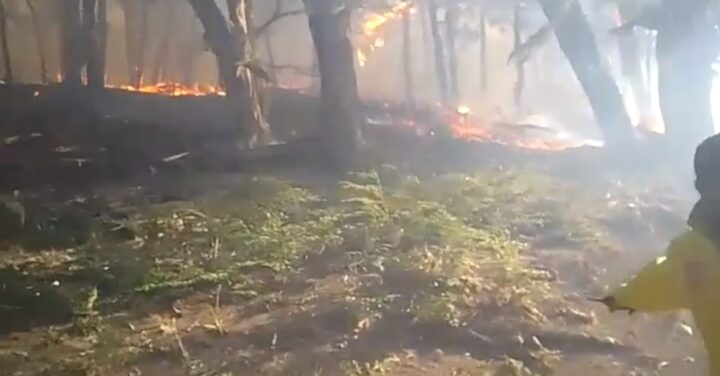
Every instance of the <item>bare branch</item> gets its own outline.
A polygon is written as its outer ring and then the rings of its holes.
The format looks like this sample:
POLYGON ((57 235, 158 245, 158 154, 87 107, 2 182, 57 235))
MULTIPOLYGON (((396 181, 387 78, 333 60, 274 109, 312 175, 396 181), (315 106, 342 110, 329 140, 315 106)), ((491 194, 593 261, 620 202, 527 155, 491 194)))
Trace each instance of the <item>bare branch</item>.
POLYGON ((264 32, 265 32, 276 22, 288 17, 296 16, 301 15, 306 13, 305 9, 300 9, 287 11, 283 11, 285 0, 277 0, 275 9, 271 17, 264 23, 256 29, 255 37, 259 36, 264 32))

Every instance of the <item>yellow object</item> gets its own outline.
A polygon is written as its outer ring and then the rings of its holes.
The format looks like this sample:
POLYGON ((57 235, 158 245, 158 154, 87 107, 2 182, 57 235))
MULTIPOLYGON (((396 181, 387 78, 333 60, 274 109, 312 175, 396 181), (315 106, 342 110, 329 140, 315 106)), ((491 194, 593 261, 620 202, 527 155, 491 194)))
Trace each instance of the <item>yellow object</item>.
POLYGON ((665 256, 661 256, 643 268, 634 276, 611 294, 617 306, 631 309, 641 312, 657 312, 684 309, 688 309, 692 312, 698 329, 702 336, 709 358, 710 376, 720 376, 720 250, 707 238, 696 231, 689 230, 675 238, 670 244, 665 256))

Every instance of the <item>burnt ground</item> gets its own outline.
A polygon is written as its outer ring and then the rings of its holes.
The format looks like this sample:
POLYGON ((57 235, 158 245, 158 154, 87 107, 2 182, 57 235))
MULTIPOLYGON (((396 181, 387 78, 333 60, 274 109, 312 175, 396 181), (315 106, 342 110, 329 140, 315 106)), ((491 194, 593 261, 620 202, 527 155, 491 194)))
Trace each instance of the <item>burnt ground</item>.
MULTIPOLYGON (((84 122, 52 113, 15 118, 2 129, 3 232, 0 265, 0 370, 7 375, 573 375, 701 375, 703 351, 687 317, 679 313, 660 317, 611 315, 589 301, 657 255, 668 238, 681 229, 692 198, 688 169, 653 163, 654 154, 641 151, 622 153, 593 149, 539 152, 416 134, 392 125, 368 130, 368 156, 355 173, 340 174, 318 167, 316 159, 298 156, 317 145, 238 154, 221 136, 107 119, 84 122)), ((295 113, 275 115, 286 119, 299 117, 295 113)))

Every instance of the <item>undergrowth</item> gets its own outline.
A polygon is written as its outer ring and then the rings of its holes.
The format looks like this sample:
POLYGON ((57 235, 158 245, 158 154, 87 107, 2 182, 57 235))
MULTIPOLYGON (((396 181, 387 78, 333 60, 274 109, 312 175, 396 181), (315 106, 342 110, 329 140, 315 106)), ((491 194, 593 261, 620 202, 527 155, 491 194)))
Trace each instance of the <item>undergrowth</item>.
MULTIPOLYGON (((94 336, 103 329, 102 317, 143 301, 162 301, 217 290, 243 301, 269 292, 281 290, 284 284, 304 274, 310 259, 340 254, 343 264, 338 273, 379 276, 380 283, 354 286, 340 296, 328 297, 357 311, 361 316, 406 315, 416 321, 464 325, 478 315, 514 313, 536 321, 545 320, 538 303, 550 298, 548 283, 524 261, 523 254, 529 241, 550 233, 555 242, 572 243, 594 241, 598 237, 593 217, 582 209, 589 204, 567 205, 574 190, 533 172, 488 170, 471 175, 449 175, 420 179, 389 169, 351 174, 326 196, 275 178, 260 178, 205 195, 191 202, 135 205, 120 202, 112 205, 124 215, 100 215, 93 218, 92 233, 86 242, 66 251, 58 249, 35 253, 30 257, 20 249, 15 257, 4 260, 2 277, 14 280, 3 282, 2 296, 16 299, 8 304, 39 315, 44 298, 65 301, 66 315, 49 322, 57 324, 72 318, 75 335, 94 336), (50 291, 34 298, 28 287, 50 291)), ((363 369, 361 373, 373 374, 374 370, 363 369)))

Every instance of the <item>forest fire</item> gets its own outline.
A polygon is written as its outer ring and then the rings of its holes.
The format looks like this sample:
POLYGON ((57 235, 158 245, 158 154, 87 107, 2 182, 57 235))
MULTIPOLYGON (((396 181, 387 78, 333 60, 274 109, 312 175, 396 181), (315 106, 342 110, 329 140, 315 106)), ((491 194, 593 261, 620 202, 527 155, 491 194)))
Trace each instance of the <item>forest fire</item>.
POLYGON ((221 88, 208 85, 201 85, 197 84, 191 87, 183 84, 168 82, 160 82, 160 83, 149 85, 141 85, 137 87, 130 85, 118 85, 120 86, 107 85, 107 87, 129 91, 150 94, 156 94, 170 96, 201 96, 212 95, 225 96, 225 92, 221 88))
POLYGON ((445 117, 449 130, 454 137, 470 141, 489 142, 526 149, 556 151, 586 146, 599 147, 604 146, 601 141, 582 139, 561 131, 544 126, 502 123, 489 123, 472 116, 472 111, 468 106, 460 105, 452 111, 448 111, 445 117))
POLYGON ((358 46, 356 50, 356 55, 358 63, 361 67, 366 65, 370 54, 377 49, 382 48, 385 44, 385 40, 381 32, 386 26, 388 22, 402 17, 408 13, 412 14, 415 10, 409 1, 402 1, 383 13, 372 13, 366 16, 363 21, 361 27, 361 33, 362 39, 358 42, 358 46))

